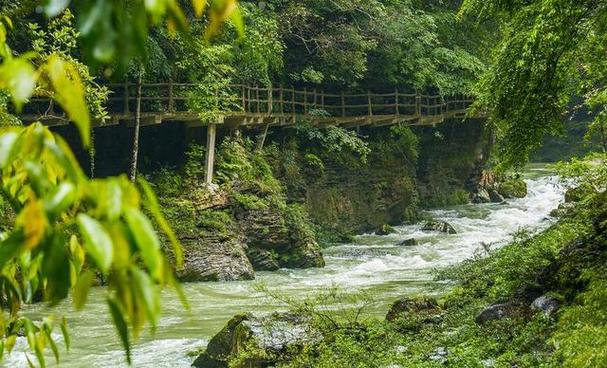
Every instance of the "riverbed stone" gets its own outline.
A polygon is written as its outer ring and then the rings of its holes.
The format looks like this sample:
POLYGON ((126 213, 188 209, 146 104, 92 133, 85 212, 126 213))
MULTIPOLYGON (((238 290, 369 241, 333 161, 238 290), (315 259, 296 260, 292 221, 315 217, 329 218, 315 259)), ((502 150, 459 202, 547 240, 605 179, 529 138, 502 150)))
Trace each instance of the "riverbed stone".
POLYGON ((494 203, 501 203, 505 201, 505 199, 497 190, 493 189, 489 189, 488 192, 490 199, 491 202, 494 203))
POLYGON ((323 337, 313 326, 311 317, 293 313, 275 313, 267 316, 258 316, 251 314, 244 314, 233 317, 220 332, 215 335, 210 341, 205 352, 194 361, 193 366, 200 368, 227 368, 231 360, 240 354, 247 353, 242 366, 250 368, 259 368, 271 366, 284 358, 289 354, 301 348, 306 344, 317 341, 323 337))
POLYGON ((561 302, 557 299, 548 295, 542 295, 534 300, 531 305, 531 309, 534 311, 543 312, 547 316, 553 316, 557 312, 560 307, 561 302))
POLYGON ((415 246, 419 244, 419 242, 414 238, 410 238, 403 241, 398 244, 400 246, 415 246))
POLYGON ((499 320, 512 317, 517 314, 518 308, 514 305, 510 303, 505 303, 501 304, 497 304, 491 305, 487 307, 478 314, 475 319, 476 323, 481 325, 486 323, 490 321, 499 320))
POLYGON ((479 188, 476 193, 472 194, 471 202, 477 204, 483 203, 487 203, 491 202, 491 197, 489 193, 486 189, 482 188, 479 188))
POLYGON ((375 232, 376 235, 383 236, 395 233, 396 231, 393 227, 387 224, 384 224, 380 226, 375 232))
POLYGON ((417 297, 413 298, 405 297, 394 302, 391 307, 386 316, 386 321, 393 321, 406 316, 409 314, 424 313, 436 314, 439 310, 438 302, 434 298, 426 297, 417 297))
POLYGON ((437 232, 441 232, 451 234, 456 234, 457 232, 453 226, 447 222, 446 221, 438 220, 433 220, 425 223, 421 230, 424 231, 429 232, 433 231, 437 232))

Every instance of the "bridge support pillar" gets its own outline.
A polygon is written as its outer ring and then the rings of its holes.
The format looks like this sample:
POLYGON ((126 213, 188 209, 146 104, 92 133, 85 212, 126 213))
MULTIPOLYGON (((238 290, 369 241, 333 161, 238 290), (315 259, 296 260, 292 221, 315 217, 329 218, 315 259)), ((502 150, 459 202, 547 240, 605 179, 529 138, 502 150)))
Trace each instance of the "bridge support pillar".
POLYGON ((209 124, 207 128, 206 156, 205 157, 205 184, 209 186, 212 184, 214 167, 215 146, 216 140, 216 136, 217 124, 209 124))

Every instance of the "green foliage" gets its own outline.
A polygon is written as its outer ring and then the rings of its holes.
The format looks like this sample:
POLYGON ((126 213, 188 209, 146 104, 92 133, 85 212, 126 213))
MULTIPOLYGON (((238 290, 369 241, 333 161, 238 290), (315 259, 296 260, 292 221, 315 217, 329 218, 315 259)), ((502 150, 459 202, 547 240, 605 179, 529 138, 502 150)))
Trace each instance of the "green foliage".
POLYGON ((368 145, 365 141, 358 137, 356 133, 337 126, 330 126, 325 129, 321 129, 308 125, 297 125, 296 130, 298 135, 310 142, 318 145, 329 153, 338 153, 345 151, 357 154, 363 162, 366 161, 367 156, 370 152, 368 145))
POLYGON ((603 153, 593 153, 581 159, 575 158, 568 162, 562 162, 557 165, 558 174, 563 178, 570 178, 575 179, 578 183, 582 183, 589 186, 596 191, 601 191, 605 190, 605 183, 607 183, 607 156, 603 153))
POLYGON ((500 143, 500 155, 504 166, 520 165, 526 161, 533 150, 538 148, 546 134, 557 134, 562 131, 562 117, 576 92, 584 98, 584 102, 592 107, 594 97, 601 95, 605 84, 606 73, 604 56, 607 3, 603 1, 537 0, 531 2, 466 0, 462 8, 463 13, 482 20, 489 18, 498 20, 503 37, 495 49, 493 65, 482 79, 478 87, 480 96, 478 106, 488 109, 500 143))
POLYGON ((71 11, 67 10, 55 18, 51 19, 47 27, 43 28, 34 23, 28 24, 28 28, 31 33, 32 43, 32 50, 36 52, 37 56, 34 62, 39 65, 44 64, 53 55, 58 55, 64 60, 69 62, 76 70, 84 84, 86 102, 93 118, 102 122, 108 118, 108 116, 105 106, 109 93, 108 87, 100 86, 90 74, 87 66, 74 57, 75 51, 77 47, 77 40, 78 34, 74 26, 74 18, 71 11))

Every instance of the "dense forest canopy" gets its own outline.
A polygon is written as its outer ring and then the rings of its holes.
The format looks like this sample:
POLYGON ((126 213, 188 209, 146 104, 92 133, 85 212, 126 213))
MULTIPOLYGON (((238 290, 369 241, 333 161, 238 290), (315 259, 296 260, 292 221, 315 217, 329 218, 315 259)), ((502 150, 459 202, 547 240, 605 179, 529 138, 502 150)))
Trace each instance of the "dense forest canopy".
MULTIPOLYGON (((168 284, 179 291, 168 257, 180 268, 182 255, 180 243, 164 218, 152 189, 143 179, 135 183, 137 155, 134 149, 132 178, 88 179, 62 137, 38 123, 23 127, 17 116, 30 97, 49 97, 58 103, 78 129, 85 148, 91 147, 91 121, 107 119, 108 82, 125 80, 137 83, 172 80, 198 85, 188 107, 201 114, 209 113, 209 99, 230 82, 264 86, 278 84, 328 90, 424 90, 446 95, 476 95, 478 111, 486 112, 497 139, 501 166, 522 165, 546 135, 561 132, 564 114, 582 109, 595 118, 587 134, 598 137, 607 147, 607 59, 607 1, 595 0, 458 0, 241 0, 96 0, 14 0, 0 3, 0 186, 2 217, 10 211, 11 225, 0 224, 0 304, 7 313, 0 316, 0 353, 11 350, 19 334, 26 334, 28 343, 42 366, 47 346, 60 359, 51 331, 57 323, 51 317, 38 324, 18 312, 23 304, 42 300, 54 305, 71 296, 76 308, 83 307, 97 274, 106 284, 108 309, 129 358, 131 338, 139 335, 147 322, 155 327, 160 314, 160 289, 168 284), (172 247, 163 248, 154 227, 161 229, 172 247)), ((330 128, 330 135, 360 142, 354 134, 345 134, 341 128, 330 128)), ((61 326, 68 346, 70 338, 64 322, 61 326)), ((135 148, 139 132, 135 130, 135 148)))

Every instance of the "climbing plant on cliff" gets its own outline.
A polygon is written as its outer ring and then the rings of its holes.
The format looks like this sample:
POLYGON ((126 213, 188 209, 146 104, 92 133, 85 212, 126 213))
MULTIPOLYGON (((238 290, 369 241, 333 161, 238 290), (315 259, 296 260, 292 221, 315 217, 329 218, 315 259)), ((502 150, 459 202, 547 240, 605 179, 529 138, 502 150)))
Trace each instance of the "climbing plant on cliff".
POLYGON ((592 103, 596 96, 603 94, 607 77, 607 63, 604 56, 606 52, 607 2, 599 0, 536 0, 532 1, 466 0, 462 7, 462 16, 476 18, 481 22, 496 21, 503 37, 495 49, 492 66, 482 79, 478 87, 480 95, 479 105, 489 109, 491 120, 496 128, 503 165, 520 165, 528 159, 530 153, 541 144, 545 134, 557 134, 562 130, 563 122, 562 117, 572 105, 575 96, 581 96, 592 114, 600 114, 601 106, 592 103))

